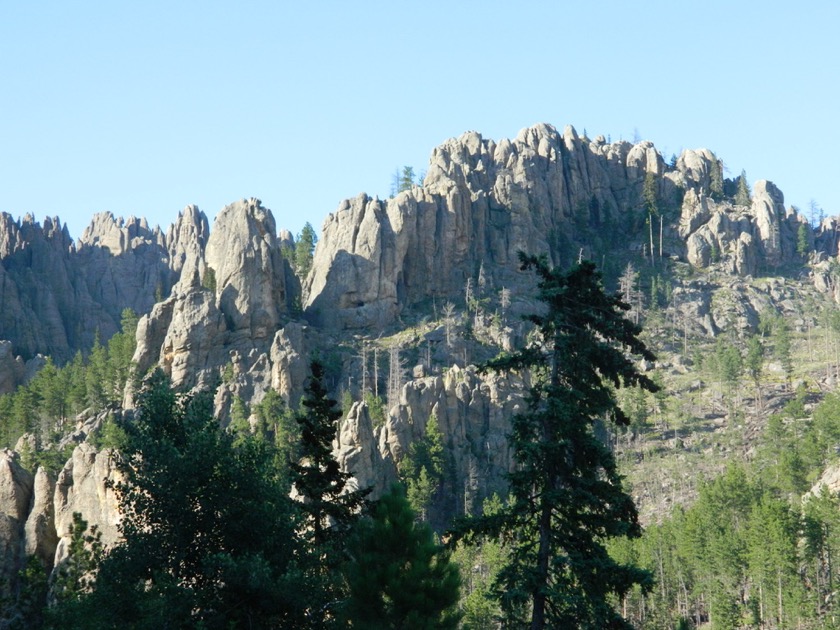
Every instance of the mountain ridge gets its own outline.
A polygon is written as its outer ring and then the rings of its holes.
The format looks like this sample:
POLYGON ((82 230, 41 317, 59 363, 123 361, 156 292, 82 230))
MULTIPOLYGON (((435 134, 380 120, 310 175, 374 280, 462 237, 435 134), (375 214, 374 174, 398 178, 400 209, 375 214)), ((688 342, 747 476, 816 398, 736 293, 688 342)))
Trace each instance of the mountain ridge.
MULTIPOLYGON (((535 125, 511 140, 492 141, 470 131, 434 149, 424 181, 386 200, 361 195, 344 201, 325 220, 308 275, 299 278, 284 249, 291 241, 259 199, 242 199, 223 208, 212 226, 196 206, 187 206, 165 233, 140 219, 98 214, 75 244, 59 220, 0 217, 0 301, 0 386, 9 391, 27 380, 48 354, 61 361, 117 331, 121 310, 131 308, 139 314, 134 361, 141 372, 160 365, 179 389, 216 388, 216 416, 227 425, 239 404, 255 426, 255 408, 274 391, 291 410, 297 407, 313 354, 325 360, 332 390, 349 398, 336 436, 335 453, 344 470, 355 472, 357 484, 382 491, 400 475, 399 464, 435 416, 444 436, 448 472, 430 518, 437 523, 478 509, 486 496, 504 490, 504 476, 514 465, 504 439, 521 400, 522 382, 477 373, 471 365, 513 346, 528 332, 518 316, 533 311, 533 280, 518 271, 518 251, 546 255, 553 265, 565 266, 585 256, 601 264, 608 285, 624 290, 633 317, 643 318, 663 353, 660 363, 645 368, 680 376, 691 372, 690 343, 708 343, 725 331, 736 340, 757 329, 761 313, 770 308, 793 318, 798 294, 834 301, 840 296, 836 263, 839 223, 831 217, 815 228, 785 202, 774 183, 758 180, 747 205, 735 202, 736 181, 724 179, 722 162, 708 149, 686 150, 669 165, 650 142, 615 142, 579 136, 574 129, 535 125), (375 419, 370 396, 380 401, 382 418, 375 419)), ((76 432, 67 444, 79 443, 54 487, 23 474, 15 452, 5 453, 0 482, 25 510, 5 508, 11 523, 0 541, 10 559, 31 548, 44 555, 66 543, 66 516, 78 507, 93 524, 113 527, 115 504, 102 489, 67 495, 67 479, 88 477, 102 456, 89 442, 106 418, 89 410, 75 419, 76 432), (56 539, 44 530, 25 524, 52 521, 56 539), (48 508, 61 503, 62 522, 48 508)), ((120 411, 130 417, 134 391, 127 386, 120 411)), ((801 330, 817 325, 803 314, 801 330)))

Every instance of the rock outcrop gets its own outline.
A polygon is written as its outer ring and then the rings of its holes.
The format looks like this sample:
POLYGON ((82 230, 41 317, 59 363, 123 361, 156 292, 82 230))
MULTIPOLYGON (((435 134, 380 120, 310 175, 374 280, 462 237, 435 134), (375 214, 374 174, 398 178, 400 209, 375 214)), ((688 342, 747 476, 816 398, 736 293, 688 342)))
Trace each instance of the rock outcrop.
POLYGON ((26 547, 24 530, 33 494, 33 476, 19 465, 17 454, 5 448, 0 453, 0 584, 15 583, 17 571, 23 564, 26 547))
POLYGON ((23 383, 26 369, 24 362, 20 356, 15 356, 12 342, 7 340, 0 340, 0 395, 12 392, 19 385, 23 383))
POLYGON ((292 357, 302 355, 303 347, 292 348, 293 340, 304 343, 299 330, 286 335, 281 331, 288 320, 289 302, 297 296, 286 292, 286 281, 290 271, 282 256, 274 216, 256 198, 232 203, 219 213, 204 247, 206 226, 194 208, 188 208, 182 215, 176 228, 170 231, 173 254, 182 273, 170 297, 158 303, 139 322, 134 360, 142 372, 158 364, 167 372, 176 387, 204 387, 216 385, 226 365, 234 363, 238 374, 244 375, 240 384, 250 401, 255 395, 258 400, 273 381, 287 399, 299 395, 300 389, 292 390, 302 382, 300 362, 292 357), (297 373, 290 375, 283 371, 294 365, 297 373), (283 367, 279 371, 272 368, 275 362, 283 367))
POLYGON ((484 265, 494 286, 509 286, 514 280, 518 252, 545 253, 555 265, 584 255, 599 259, 620 248, 650 255, 674 254, 701 268, 722 260, 734 274, 753 275, 759 267, 776 265, 795 256, 797 228, 802 219, 784 208, 782 194, 771 182, 758 181, 750 208, 712 199, 712 173, 721 166, 709 150, 687 151, 669 168, 650 142, 609 144, 601 137, 588 141, 568 126, 562 134, 547 124, 523 130, 515 140, 495 142, 471 131, 435 149, 422 187, 416 186, 385 202, 362 195, 341 203, 337 211, 326 219, 305 290, 308 317, 328 328, 351 329, 380 328, 394 322, 402 310, 431 298, 450 299, 463 294, 465 285, 484 265), (660 215, 658 242, 652 249, 653 229, 647 227, 648 216, 660 215), (653 194, 657 207, 647 207, 653 194))
POLYGON ((268 340, 280 326, 282 316, 286 311, 285 272, 273 216, 256 198, 227 205, 217 217, 205 251, 205 258, 208 268, 213 270, 215 289, 219 309, 224 316, 228 330, 235 336, 239 335, 252 340, 268 340))
POLYGON ((390 410, 383 425, 374 427, 366 403, 355 403, 341 423, 335 443, 335 454, 343 469, 352 472, 359 488, 372 487, 376 497, 396 479, 398 465, 409 451, 411 444, 425 436, 428 419, 434 415, 445 440, 446 467, 449 471, 444 494, 454 500, 444 510, 453 514, 476 510, 485 498, 496 492, 504 492, 507 486, 505 476, 513 467, 512 455, 506 437, 510 431, 509 419, 521 406, 522 383, 511 377, 496 374, 480 375, 472 368, 463 369, 455 365, 443 375, 425 377, 411 381, 402 388, 399 404, 390 410))
POLYGON ((109 213, 97 214, 78 242, 74 243, 58 219, 45 219, 42 227, 29 215, 17 222, 6 214, 0 215, 0 315, 0 338, 12 341, 15 353, 27 359, 39 354, 52 356, 58 363, 66 362, 77 350, 88 350, 97 332, 102 340, 118 331, 122 310, 129 307, 138 313, 147 312, 159 297, 168 293, 174 280, 168 261, 165 239, 159 229, 150 229, 143 219, 116 219, 109 213))
POLYGON ((108 486, 108 482, 119 481, 119 475, 113 465, 111 452, 107 450, 99 451, 88 442, 83 442, 74 449, 72 456, 58 476, 53 499, 55 529, 59 538, 55 553, 56 566, 66 558, 68 546, 70 541, 69 532, 74 513, 79 512, 88 523, 89 528, 95 526, 102 535, 102 543, 109 546, 119 539, 118 525, 119 519, 118 500, 113 490, 108 486))
POLYGON ((40 467, 35 474, 33 485, 33 497, 24 529, 25 545, 25 554, 28 556, 35 555, 48 570, 54 566, 56 549, 58 544, 58 535, 56 529, 54 501, 56 484, 47 471, 40 467))
POLYGON ((66 559, 69 542, 69 529, 75 513, 80 513, 91 528, 95 526, 102 534, 102 542, 109 546, 119 539, 118 527, 119 519, 118 503, 114 492, 106 483, 118 479, 108 451, 98 452, 90 443, 83 442, 76 447, 56 482, 44 468, 38 468, 34 477, 20 465, 17 454, 9 450, 0 451, 0 584, 15 586, 18 572, 24 565, 26 558, 35 555, 49 571, 66 559))

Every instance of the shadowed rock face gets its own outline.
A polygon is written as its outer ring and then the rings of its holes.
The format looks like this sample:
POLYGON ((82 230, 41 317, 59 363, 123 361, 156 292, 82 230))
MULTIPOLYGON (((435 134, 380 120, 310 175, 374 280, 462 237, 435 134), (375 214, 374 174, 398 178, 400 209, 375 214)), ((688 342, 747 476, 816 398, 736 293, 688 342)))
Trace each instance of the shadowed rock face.
POLYGON ((204 247, 207 219, 192 206, 178 220, 165 238, 158 228, 150 229, 144 218, 115 219, 111 213, 96 214, 78 242, 74 243, 58 219, 46 219, 41 226, 29 215, 17 222, 6 214, 0 216, 0 339, 12 340, 16 354, 28 359, 39 353, 52 356, 59 363, 68 360, 76 351, 89 349, 97 333, 105 340, 118 331, 122 311, 128 307, 138 313, 148 312, 157 300, 168 294, 180 275, 184 257, 204 247))

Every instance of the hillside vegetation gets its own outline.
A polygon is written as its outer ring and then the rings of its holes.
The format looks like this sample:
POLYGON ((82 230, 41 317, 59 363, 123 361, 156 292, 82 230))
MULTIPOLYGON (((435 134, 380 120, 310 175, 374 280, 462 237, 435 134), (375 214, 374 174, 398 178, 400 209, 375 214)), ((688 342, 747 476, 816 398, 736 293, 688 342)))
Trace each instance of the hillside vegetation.
MULTIPOLYGON (((624 619, 641 628, 823 628, 835 623, 834 561, 840 546, 837 461, 840 438, 840 401, 835 393, 840 363, 838 224, 785 207, 782 193, 772 182, 726 178, 722 160, 704 148, 665 160, 649 142, 617 144, 540 124, 499 143, 471 132, 436 148, 422 182, 407 177, 386 201, 362 195, 342 202, 317 235, 309 228, 295 240, 257 199, 236 201, 219 214, 211 230, 202 212, 189 206, 165 234, 138 221, 98 215, 82 239, 71 246, 57 219, 44 224, 2 216, 2 278, 5 288, 0 335, 0 395, 1 486, 8 489, 8 527, 0 533, 4 589, 21 614, 47 624, 40 608, 24 598, 46 598, 46 575, 58 576, 76 555, 121 545, 119 480, 143 416, 144 380, 157 369, 183 400, 200 399, 227 460, 248 469, 243 448, 268 449, 273 478, 254 477, 262 493, 289 488, 301 462, 302 430, 313 358, 323 369, 318 380, 341 408, 325 438, 333 465, 353 491, 370 489, 369 500, 391 497, 369 514, 404 525, 406 509, 417 516, 416 553, 447 559, 425 526, 451 543, 452 560, 460 567, 460 602, 455 607, 443 592, 440 622, 471 628, 495 627, 501 614, 527 613, 528 603, 506 608, 494 584, 507 579, 516 545, 508 538, 479 537, 470 546, 446 535, 461 518, 504 516, 511 507, 511 476, 524 462, 509 439, 537 376, 533 368, 490 372, 477 368, 502 353, 510 356, 538 339, 533 317, 545 314, 534 276, 519 269, 518 251, 544 255, 548 265, 564 272, 589 259, 602 275, 606 293, 620 292, 641 340, 653 354, 632 364, 649 386, 610 389, 628 423, 606 408, 587 430, 615 461, 644 531, 640 537, 600 539, 617 565, 637 567, 650 577, 610 591, 606 600, 624 619), (55 283, 57 277, 74 278, 69 294, 55 283)), ((326 580, 325 567, 288 565, 277 547, 263 551, 278 584, 303 570, 313 581, 326 580)), ((300 615, 301 626, 316 603, 279 603, 276 610, 261 609, 266 626, 300 615)), ((278 498, 285 520, 313 518, 278 498)), ((323 583, 322 592, 345 598, 347 582, 323 583)), ((271 587, 266 581, 254 587, 271 600, 271 587)), ((211 599, 231 595, 210 589, 199 593, 211 599)), ((75 594, 91 590, 80 577, 75 594)))

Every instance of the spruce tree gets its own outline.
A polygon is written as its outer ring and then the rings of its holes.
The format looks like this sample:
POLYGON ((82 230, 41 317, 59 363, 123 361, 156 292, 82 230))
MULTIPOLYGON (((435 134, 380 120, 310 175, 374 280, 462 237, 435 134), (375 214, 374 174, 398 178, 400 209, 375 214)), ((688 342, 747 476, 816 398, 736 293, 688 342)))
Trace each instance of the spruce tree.
POLYGON ((584 261, 567 272, 549 268, 544 257, 520 255, 523 271, 533 269, 538 277, 538 298, 547 306, 543 313, 527 318, 537 326, 532 343, 517 353, 491 361, 484 369, 525 372, 530 388, 524 411, 513 418, 509 440, 517 464, 510 476, 511 503, 497 514, 465 521, 455 532, 456 536, 499 536, 510 545, 509 555, 495 585, 507 624, 513 627, 547 628, 611 628, 630 627, 612 607, 609 598, 626 594, 637 583, 648 589, 652 578, 647 571, 614 561, 605 550, 604 539, 622 536, 637 537, 641 534, 636 507, 623 487, 611 450, 596 436, 595 425, 605 420, 626 426, 629 421, 616 402, 614 388, 637 385, 653 393, 658 387, 635 368, 631 354, 653 361, 653 355, 638 337, 641 329, 622 315, 629 307, 616 295, 607 295, 593 263, 584 261))
POLYGON ((354 489, 349 485, 353 474, 342 471, 332 452, 332 444, 337 432, 337 423, 342 415, 336 401, 330 398, 323 383, 324 367, 319 361, 311 361, 311 376, 305 387, 305 396, 302 402, 303 411, 296 418, 300 426, 299 461, 291 463, 291 476, 304 519, 302 530, 304 541, 304 572, 313 588, 300 595, 315 625, 328 625, 334 618, 334 610, 344 595, 339 573, 335 570, 340 563, 346 550, 348 537, 366 504, 366 497, 370 489, 354 489))

